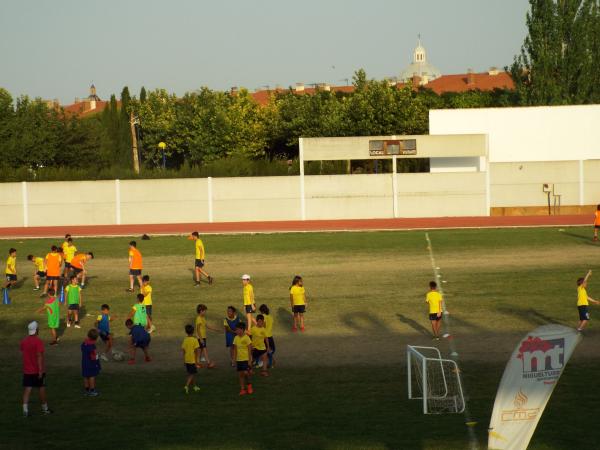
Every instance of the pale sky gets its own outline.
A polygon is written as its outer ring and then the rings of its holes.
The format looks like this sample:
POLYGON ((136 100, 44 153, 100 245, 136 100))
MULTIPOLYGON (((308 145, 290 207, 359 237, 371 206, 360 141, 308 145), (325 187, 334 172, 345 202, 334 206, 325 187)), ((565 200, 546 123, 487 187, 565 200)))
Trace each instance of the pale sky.
POLYGON ((343 84, 360 68, 364 68, 369 78, 395 77, 410 63, 419 32, 429 60, 445 74, 465 73, 469 67, 477 71, 509 65, 520 48, 525 35, 526 0, 308 0, 300 1, 268 0, 0 0, 0 85, 16 96, 22 94, 70 103, 77 97, 86 97, 90 83, 95 83, 100 98, 106 99, 127 85, 135 96, 143 84, 147 89, 164 88, 179 95, 206 86, 213 89, 226 90, 233 86, 244 86, 251 90, 265 86, 290 86, 297 82, 343 84))

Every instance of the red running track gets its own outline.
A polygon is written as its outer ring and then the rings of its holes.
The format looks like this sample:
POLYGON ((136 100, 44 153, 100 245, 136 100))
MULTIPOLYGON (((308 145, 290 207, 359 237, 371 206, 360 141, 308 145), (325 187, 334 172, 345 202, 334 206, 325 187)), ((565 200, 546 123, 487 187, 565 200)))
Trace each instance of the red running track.
POLYGON ((565 215, 561 216, 515 216, 469 217, 412 218, 390 219, 323 220, 290 221, 198 223, 110 225, 90 225, 35 227, 14 227, 0 228, 0 238, 53 237, 61 237, 68 233, 78 236, 130 236, 144 234, 186 234, 196 230, 204 234, 299 232, 336 231, 387 230, 462 228, 487 228, 589 225, 593 223, 593 217, 585 215, 565 215))

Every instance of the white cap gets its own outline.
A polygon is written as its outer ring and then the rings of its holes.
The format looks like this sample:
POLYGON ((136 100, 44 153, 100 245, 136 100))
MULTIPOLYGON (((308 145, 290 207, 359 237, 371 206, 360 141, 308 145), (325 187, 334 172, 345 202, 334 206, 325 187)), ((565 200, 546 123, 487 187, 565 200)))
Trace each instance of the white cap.
POLYGON ((242 275, 241 279, 244 280, 249 280, 251 279, 250 275, 246 274, 242 275))
POLYGON ((38 329, 38 322, 36 321, 32 321, 32 322, 28 324, 28 334, 31 335, 35 335, 38 329))

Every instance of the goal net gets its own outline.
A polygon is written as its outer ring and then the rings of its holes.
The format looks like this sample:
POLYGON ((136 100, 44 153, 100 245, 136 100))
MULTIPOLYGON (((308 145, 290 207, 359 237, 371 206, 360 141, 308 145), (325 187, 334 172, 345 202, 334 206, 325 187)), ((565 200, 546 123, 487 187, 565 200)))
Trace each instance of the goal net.
POLYGON ((434 347, 424 347, 407 345, 408 392, 408 398, 422 400, 424 414, 462 413, 465 407, 459 369, 455 361, 442 358, 439 350, 434 347))

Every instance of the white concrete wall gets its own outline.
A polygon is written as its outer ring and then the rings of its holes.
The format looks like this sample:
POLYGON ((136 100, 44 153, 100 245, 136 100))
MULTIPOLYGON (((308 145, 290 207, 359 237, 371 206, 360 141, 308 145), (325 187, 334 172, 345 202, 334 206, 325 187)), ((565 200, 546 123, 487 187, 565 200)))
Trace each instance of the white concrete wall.
POLYGON ((0 185, 0 226, 7 227, 19 227, 24 226, 22 183, 4 183, 0 185))
POLYGON ((580 105, 574 106, 525 107, 505 108, 457 109, 433 110, 429 112, 430 135, 442 135, 478 133, 489 135, 489 159, 490 163, 501 162, 564 161, 594 159, 600 158, 600 105, 580 105))
POLYGON ((480 157, 464 157, 460 158, 430 158, 430 172, 434 173, 445 172, 474 172, 480 170, 480 157))
POLYGON ((596 160, 584 161, 583 173, 584 177, 584 204, 600 204, 600 159, 596 160))

